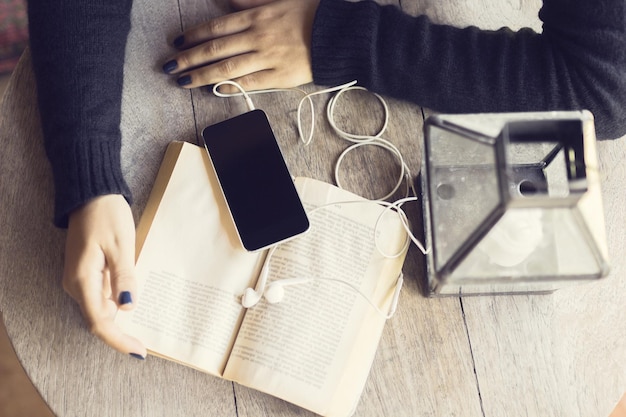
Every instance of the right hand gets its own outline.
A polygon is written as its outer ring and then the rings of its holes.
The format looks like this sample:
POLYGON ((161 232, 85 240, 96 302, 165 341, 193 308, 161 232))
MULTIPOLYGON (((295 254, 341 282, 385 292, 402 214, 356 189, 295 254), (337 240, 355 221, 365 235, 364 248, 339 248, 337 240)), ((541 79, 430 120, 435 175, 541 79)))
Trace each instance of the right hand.
POLYGON ((133 308, 135 302, 136 286, 134 274, 135 262, 135 225, 129 205, 122 195, 104 195, 90 201, 70 214, 66 244, 63 283, 64 289, 79 305, 91 332, 118 351, 146 358, 147 350, 139 340, 123 333, 113 321, 118 309, 128 310, 133 308))
MULTIPOLYGON (((169 59, 163 68, 166 73, 176 75, 178 84, 185 88, 191 88, 214 84, 226 80, 236 81, 246 90, 256 90, 268 88, 288 88, 308 83, 313 80, 311 58, 311 41, 313 24, 319 0, 231 0, 231 4, 240 11, 215 18, 199 25, 188 29, 177 40, 179 53, 169 59)), ((219 90, 226 93, 237 91, 231 86, 223 86, 219 90)))

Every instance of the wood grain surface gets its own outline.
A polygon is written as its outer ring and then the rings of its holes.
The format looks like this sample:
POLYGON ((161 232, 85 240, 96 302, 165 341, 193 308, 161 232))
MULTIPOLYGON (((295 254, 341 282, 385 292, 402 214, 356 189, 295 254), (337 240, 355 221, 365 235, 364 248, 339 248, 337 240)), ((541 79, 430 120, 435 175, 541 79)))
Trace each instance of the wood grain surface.
MULTIPOLYGON (((626 216, 624 197, 626 139, 598 143, 609 244, 614 266, 610 277, 597 283, 558 291, 552 295, 457 298, 425 298, 420 291, 424 258, 412 247, 405 266, 405 284, 396 315, 388 321, 369 379, 354 416, 568 416, 608 416, 626 388, 626 294, 623 257, 626 216)), ((16 70, 7 91, 0 115, 0 203, 0 306, 11 341, 30 378, 56 416, 305 416, 311 414, 284 401, 155 357, 141 362, 114 352, 87 331, 77 307, 60 286, 65 232, 51 226, 53 186, 42 143, 30 57, 27 51, 16 70)), ((133 9, 133 25, 127 50, 122 125, 124 171, 134 196, 133 214, 139 219, 167 144, 172 140, 196 142, 203 127, 245 111, 241 98, 219 99, 204 89, 189 91, 175 87, 172 80, 161 73, 160 65, 172 52, 167 43, 185 28, 228 11, 226 1, 172 0, 136 0, 133 9)), ((295 120, 298 93, 279 93, 253 97, 257 107, 266 110, 293 175, 306 175, 332 182, 333 163, 347 144, 332 131, 323 113, 329 94, 315 97, 315 137, 308 147, 298 141, 295 120)), ((540 28, 536 17, 540 1, 469 1, 404 0, 396 3, 411 14, 426 13, 438 22, 489 28, 529 26, 540 28)), ((395 160, 381 151, 369 149, 351 154, 340 173, 347 189, 372 198, 391 188, 399 169, 395 160)), ((424 109, 400 101, 388 100, 391 114, 386 137, 401 149, 414 176, 419 173, 424 109)), ((355 132, 371 133, 380 129, 382 109, 373 96, 356 92, 347 94, 337 112, 338 124, 355 132)), ((419 209, 409 209, 412 223, 419 229, 419 209)), ((304 86, 308 92, 319 87, 304 86)))

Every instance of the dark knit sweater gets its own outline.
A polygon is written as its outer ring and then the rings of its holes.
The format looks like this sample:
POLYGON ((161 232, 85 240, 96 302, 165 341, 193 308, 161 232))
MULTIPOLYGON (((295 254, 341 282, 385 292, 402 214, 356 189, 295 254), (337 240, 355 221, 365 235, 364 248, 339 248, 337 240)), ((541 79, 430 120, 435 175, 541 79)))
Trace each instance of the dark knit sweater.
POLYGON ((54 221, 57 226, 66 227, 69 213, 94 197, 107 194, 123 194, 130 203, 131 194, 122 174, 120 158, 121 142, 120 119, 126 39, 130 29, 130 15, 132 0, 28 0, 28 6, 31 54, 37 85, 38 100, 46 151, 53 170, 55 189, 55 210, 54 221))
MULTIPOLYGON (((411 17, 390 6, 382 7, 370 1, 354 3, 337 0, 321 0, 313 26, 312 59, 314 82, 323 85, 336 85, 353 80, 373 91, 413 102, 440 112, 454 113, 564 110, 588 109, 595 115, 598 138, 615 138, 626 134, 626 2, 622 0, 545 0, 539 15, 544 24, 542 35, 526 29, 515 32, 505 28, 497 31, 485 31, 474 27, 462 28, 434 24, 425 16, 411 17)), ((71 211, 95 196, 112 193, 123 194, 130 201, 130 193, 122 175, 120 163, 121 134, 119 129, 125 43, 130 25, 131 0, 29 0, 30 38, 46 150, 53 168, 56 190, 55 223, 64 227, 71 211)))
POLYGON ((336 85, 354 80, 370 90, 414 103, 443 113, 540 111, 589 109, 595 116, 598 138, 617 138, 626 134, 626 1, 622 0, 544 0, 539 16, 543 23, 542 35, 526 28, 516 32, 506 28, 495 31, 480 30, 475 27, 460 28, 434 24, 426 16, 410 17, 391 5, 382 7, 373 2, 352 3, 334 0, 321 0, 314 24, 312 40, 312 57, 314 82, 323 85, 336 85))

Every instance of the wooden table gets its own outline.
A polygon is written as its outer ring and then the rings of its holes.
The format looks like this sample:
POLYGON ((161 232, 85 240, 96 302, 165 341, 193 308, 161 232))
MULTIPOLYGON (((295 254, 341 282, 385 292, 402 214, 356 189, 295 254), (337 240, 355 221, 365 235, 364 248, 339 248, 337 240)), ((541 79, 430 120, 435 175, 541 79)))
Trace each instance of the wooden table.
MULTIPOLYGON (((413 248, 405 265, 406 281, 397 314, 388 322, 356 416, 582 416, 608 416, 626 388, 626 285, 624 266, 626 219, 626 139, 598 143, 609 246, 613 267, 609 277, 597 283, 557 291, 551 295, 456 298, 424 298, 417 285, 423 276, 423 257, 413 248)), ((0 228, 0 307, 11 339, 25 370, 57 416, 278 416, 311 415, 293 405, 246 388, 155 357, 140 362, 111 350, 87 331, 77 306, 60 286, 65 232, 51 226, 53 186, 42 144, 30 59, 27 51, 16 70, 3 101, 0 126, 0 228)), ((166 42, 183 28, 228 11, 225 3, 190 0, 135 0, 133 26, 129 41, 123 108, 123 169, 135 197, 134 216, 139 218, 167 143, 172 140, 195 141, 203 127, 244 111, 242 100, 217 98, 205 90, 186 91, 172 85, 172 80, 160 73, 160 63, 172 53, 166 42)), ((317 128, 313 144, 306 148, 297 141, 295 122, 296 95, 285 93, 254 97, 256 105, 267 111, 293 173, 331 181, 332 162, 347 145, 331 132, 322 112, 329 96, 316 98, 317 128)), ((462 25, 473 24, 486 28, 531 26, 539 29, 536 0, 452 2, 417 0, 397 2, 410 13, 427 13, 436 21, 462 25)), ((396 171, 393 159, 379 151, 367 150, 350 158, 343 173, 346 187, 370 197, 389 189, 396 171)), ((401 148, 414 175, 419 169, 424 111, 418 107, 390 99, 391 121, 385 136, 401 148)), ((337 116, 342 126, 369 134, 380 126, 381 109, 376 100, 362 94, 351 94, 337 116)))

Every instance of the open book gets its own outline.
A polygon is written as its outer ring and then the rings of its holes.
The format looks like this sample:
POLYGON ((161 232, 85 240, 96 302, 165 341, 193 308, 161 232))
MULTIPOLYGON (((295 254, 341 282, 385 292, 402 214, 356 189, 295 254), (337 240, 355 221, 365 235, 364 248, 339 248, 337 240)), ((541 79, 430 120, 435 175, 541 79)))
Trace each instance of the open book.
POLYGON ((173 141, 168 148, 148 202, 137 229, 137 253, 138 303, 134 311, 117 313, 116 323, 126 332, 142 340, 151 353, 270 394, 324 416, 347 416, 353 413, 365 384, 388 314, 394 305, 401 282, 401 269, 406 253, 406 233, 397 213, 329 184, 308 178, 296 178, 296 186, 309 216, 311 227, 307 233, 276 247, 268 261, 267 252, 251 253, 242 249, 205 149, 189 143, 173 141), (242 307, 241 298, 247 288, 256 288, 262 266, 267 260, 267 282, 283 282, 284 298, 275 304, 264 298, 248 309, 242 307))

